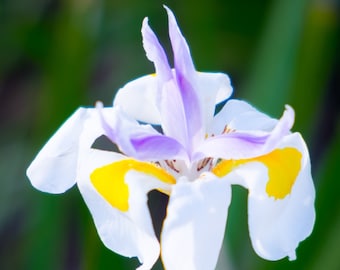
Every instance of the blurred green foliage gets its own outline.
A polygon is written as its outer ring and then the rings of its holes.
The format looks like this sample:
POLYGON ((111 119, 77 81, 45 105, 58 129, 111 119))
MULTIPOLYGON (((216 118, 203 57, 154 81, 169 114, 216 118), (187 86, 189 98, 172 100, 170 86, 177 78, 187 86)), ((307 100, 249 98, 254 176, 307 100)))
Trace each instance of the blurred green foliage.
MULTIPOLYGON (((237 187, 233 189, 233 199, 229 214, 224 247, 218 269, 242 270, 251 269, 340 269, 340 259, 337 246, 340 241, 340 173, 339 68, 339 2, 335 0, 261 0, 157 1, 31 0, 27 1, 3 0, 0 4, 0 146, 0 269, 135 269, 139 261, 121 257, 106 249, 98 238, 90 215, 76 187, 62 195, 50 195, 34 190, 25 175, 25 170, 39 149, 64 120, 80 105, 92 106, 97 99, 110 106, 116 90, 130 80, 153 71, 152 65, 147 61, 142 47, 140 30, 142 18, 150 16, 150 23, 168 50, 166 16, 161 4, 165 2, 175 12, 181 28, 189 43, 197 69, 227 72, 231 77, 235 90, 234 97, 247 99, 258 108, 276 117, 280 116, 285 104, 291 104, 296 112, 295 130, 301 131, 310 149, 317 194, 316 206, 317 220, 313 234, 299 246, 297 261, 267 262, 256 256, 251 247, 247 229, 246 191, 237 187)), ((161 269, 159 262, 155 269, 161 269)))

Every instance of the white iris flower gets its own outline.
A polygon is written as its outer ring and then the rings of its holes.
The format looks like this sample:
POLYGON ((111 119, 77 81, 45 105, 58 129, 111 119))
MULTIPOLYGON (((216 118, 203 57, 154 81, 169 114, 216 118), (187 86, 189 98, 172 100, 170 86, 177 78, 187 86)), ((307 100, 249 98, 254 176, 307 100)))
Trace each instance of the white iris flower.
POLYGON ((260 112, 244 101, 229 99, 215 116, 215 105, 230 98, 232 88, 228 76, 221 73, 202 73, 195 70, 188 46, 178 27, 173 13, 166 7, 169 19, 169 32, 174 58, 174 68, 170 67, 165 52, 145 19, 142 26, 143 44, 148 58, 154 63, 156 73, 133 80, 118 91, 113 107, 103 107, 99 102, 96 108, 80 108, 62 125, 41 150, 28 169, 27 174, 33 186, 44 192, 63 193, 76 183, 92 215, 100 238, 109 249, 127 257, 137 256, 142 265, 138 269, 151 269, 160 255, 165 268, 169 270, 190 270, 205 269, 210 270, 215 268, 222 243, 231 196, 231 185, 240 185, 249 190, 248 203, 249 233, 254 250, 261 257, 270 260, 277 260, 287 256, 295 260, 295 251, 299 243, 310 235, 315 221, 314 199, 315 191, 311 175, 309 154, 301 135, 290 131, 294 121, 294 111, 288 105, 280 119, 273 119, 260 112), (147 202, 147 194, 155 189, 168 195, 167 213, 162 227, 160 241, 156 238, 147 202), (119 147, 120 152, 99 150, 92 147, 95 140, 104 135, 119 147))

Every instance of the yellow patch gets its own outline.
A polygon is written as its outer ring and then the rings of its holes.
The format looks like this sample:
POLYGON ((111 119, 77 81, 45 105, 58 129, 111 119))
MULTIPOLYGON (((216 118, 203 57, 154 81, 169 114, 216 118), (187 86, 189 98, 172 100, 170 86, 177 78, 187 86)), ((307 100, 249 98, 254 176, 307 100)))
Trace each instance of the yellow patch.
POLYGON ((104 166, 99 168, 95 169, 90 176, 90 179, 95 188, 112 206, 122 211, 127 211, 129 208, 128 202, 129 194, 129 188, 125 181, 125 176, 128 171, 133 170, 150 175, 160 180, 165 183, 169 184, 173 184, 177 181, 162 168, 156 166, 151 163, 143 162, 131 159, 125 159, 104 166))
POLYGON ((224 160, 219 163, 214 167, 212 171, 216 176, 220 177, 224 176, 240 165, 251 162, 256 161, 263 163, 268 169, 268 177, 269 179, 266 186, 266 191, 269 196, 272 196, 276 199, 283 199, 286 195, 290 194, 292 187, 294 184, 299 172, 301 168, 301 164, 302 154, 295 148, 288 147, 281 149, 277 149, 266 155, 254 158, 249 159, 231 160, 224 160))

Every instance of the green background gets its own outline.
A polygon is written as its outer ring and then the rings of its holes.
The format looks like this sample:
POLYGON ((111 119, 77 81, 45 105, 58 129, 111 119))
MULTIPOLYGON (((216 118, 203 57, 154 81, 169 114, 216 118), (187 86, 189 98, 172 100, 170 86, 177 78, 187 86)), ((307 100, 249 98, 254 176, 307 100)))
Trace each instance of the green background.
MULTIPOLYGON (((146 58, 142 47, 140 30, 142 20, 146 15, 168 51, 167 20, 162 4, 167 4, 174 12, 189 44, 196 67, 202 71, 221 71, 230 74, 234 88, 234 97, 245 99, 261 110, 275 117, 280 117, 285 104, 291 104, 297 113, 294 130, 302 133, 310 149, 314 180, 317 192, 316 203, 317 218, 313 234, 298 247, 296 261, 290 262, 286 259, 276 262, 269 262, 257 257, 251 247, 247 229, 246 190, 234 188, 223 250, 218 269, 242 270, 255 269, 285 269, 332 270, 340 269, 340 129, 339 112, 340 108, 339 65, 339 3, 335 0, 284 0, 280 1, 222 0, 142 1, 48 0, 1 0, 0 5, 0 233, 0 269, 135 269, 139 261, 121 257, 106 249, 98 238, 90 215, 76 187, 61 195, 50 195, 35 190, 30 184, 25 174, 26 169, 38 151, 63 121, 79 106, 93 106, 97 99, 110 106, 116 90, 132 79, 153 72, 153 66, 146 58)), ((161 269, 159 261, 154 269, 161 269)))

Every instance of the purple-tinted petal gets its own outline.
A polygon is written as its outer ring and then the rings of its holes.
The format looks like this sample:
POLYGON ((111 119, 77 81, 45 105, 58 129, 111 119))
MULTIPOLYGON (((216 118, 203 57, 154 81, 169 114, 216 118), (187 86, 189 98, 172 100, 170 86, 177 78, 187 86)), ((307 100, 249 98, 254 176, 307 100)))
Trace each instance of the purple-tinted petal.
POLYGON ((189 47, 178 26, 174 15, 168 7, 164 6, 167 12, 169 20, 169 34, 171 42, 174 55, 174 64, 176 71, 176 75, 178 72, 182 76, 188 78, 195 76, 195 69, 190 52, 189 47))
POLYGON ((143 22, 142 32, 143 38, 143 43, 148 59, 155 63, 156 74, 158 81, 159 91, 157 95, 160 99, 159 109, 161 114, 162 127, 165 134, 176 139, 182 144, 186 146, 189 144, 189 137, 185 110, 186 104, 181 94, 181 90, 179 89, 175 80, 175 75, 170 68, 165 53, 156 36, 149 26, 146 18, 143 22))
POLYGON ((182 145, 172 138, 165 136, 161 134, 150 135, 146 135, 140 134, 140 136, 136 136, 131 138, 131 142, 135 149, 137 158, 141 160, 155 161, 159 160, 176 159, 184 160, 188 160, 187 154, 184 149, 182 145))
POLYGON ((195 89, 197 82, 197 74, 195 70, 187 43, 180 31, 173 13, 169 8, 165 7, 168 14, 169 22, 169 33, 174 56, 174 64, 176 76, 176 80, 184 106, 185 119, 188 139, 191 143, 190 148, 192 148, 192 144, 197 143, 204 137, 202 109, 195 89))
POLYGON ((271 135, 266 143, 266 147, 269 149, 273 149, 281 138, 289 134, 292 127, 294 123, 295 115, 293 108, 286 104, 285 109, 283 115, 271 133, 271 135))
POLYGON ((249 130, 247 133, 246 131, 238 132, 238 131, 211 137, 204 141, 196 150, 194 158, 196 160, 203 158, 205 156, 226 159, 239 159, 250 158, 265 154, 273 150, 281 139, 285 136, 289 134, 294 121, 294 111, 290 106, 286 106, 286 109, 283 115, 271 132, 255 131, 249 130))
POLYGON ((148 24, 148 18, 144 18, 142 27, 143 45, 147 56, 149 60, 153 62, 155 66, 157 76, 159 76, 161 83, 170 80, 172 77, 171 69, 168 63, 167 57, 155 34, 151 29, 148 24))
POLYGON ((264 154, 265 150, 264 146, 269 136, 268 134, 261 133, 241 133, 235 132, 233 133, 225 134, 212 137, 206 140, 197 148, 194 156, 194 160, 199 160, 205 157, 210 157, 226 159, 240 159, 249 158, 260 155, 260 154, 264 154))
POLYGON ((160 105, 162 127, 164 134, 177 140, 186 147, 188 143, 187 123, 185 115, 184 104, 176 83, 173 79, 162 85, 160 105))
MULTIPOLYGON (((129 117, 118 107, 111 110, 109 115, 105 110, 99 111, 101 116, 102 125, 106 136, 117 145, 122 152, 126 155, 141 160, 154 161, 166 159, 174 159, 172 158, 187 160, 187 154, 183 146, 175 139, 164 135, 155 130, 154 128, 149 125, 142 125, 129 117)), ((100 104, 96 106, 100 108, 100 104)))

